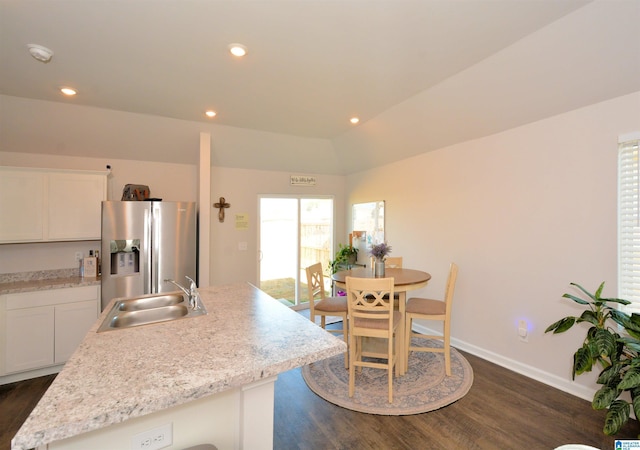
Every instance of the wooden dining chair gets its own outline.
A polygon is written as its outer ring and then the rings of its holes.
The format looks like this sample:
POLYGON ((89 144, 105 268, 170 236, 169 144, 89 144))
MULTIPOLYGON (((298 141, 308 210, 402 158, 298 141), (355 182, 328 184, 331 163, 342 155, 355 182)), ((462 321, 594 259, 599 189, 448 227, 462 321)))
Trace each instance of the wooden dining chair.
POLYGON ((458 271, 458 267, 455 263, 451 263, 445 294, 445 301, 422 298, 411 298, 407 301, 405 313, 405 347, 407 359, 410 351, 419 351, 444 353, 445 361, 445 371, 447 376, 451 375, 450 339, 451 309, 455 285, 458 271), (426 335, 412 332, 412 320, 419 319, 439 321, 443 321, 443 333, 440 335, 426 335), (411 346, 411 337, 417 338, 443 340, 443 347, 429 347, 411 346))
MULTIPOLYGON (((342 334, 345 342, 348 347, 348 309, 346 296, 327 297, 325 294, 325 289, 322 265, 318 262, 306 268, 310 315, 310 319, 314 324, 316 315, 320 315, 320 326, 327 331, 336 334, 342 334), (342 317, 342 329, 326 329, 326 316, 342 317)), ((348 352, 344 354, 345 368, 348 368, 348 352)))
POLYGON ((402 268, 403 262, 403 257, 399 256, 400 257, 396 256, 397 257, 387 257, 385 260, 385 267, 388 268, 402 268))
POLYGON ((396 363, 401 354, 400 341, 396 336, 403 319, 401 313, 393 308, 393 301, 388 300, 393 298, 394 290, 394 278, 358 278, 347 276, 346 283, 349 317, 349 398, 355 394, 355 385, 356 367, 360 373, 363 367, 382 369, 386 369, 388 373, 388 399, 391 404, 393 400, 393 371, 395 367, 398 372, 396 363), (369 348, 380 342, 368 342, 366 348, 363 344, 363 337, 384 339, 380 349, 369 348), (381 358, 387 362, 380 362, 381 358))
MULTIPOLYGON (((384 261, 385 263, 385 268, 402 268, 403 261, 403 257, 386 257, 384 261)), ((370 268, 371 266, 372 268, 375 263, 375 257, 371 256, 370 259, 370 268)))

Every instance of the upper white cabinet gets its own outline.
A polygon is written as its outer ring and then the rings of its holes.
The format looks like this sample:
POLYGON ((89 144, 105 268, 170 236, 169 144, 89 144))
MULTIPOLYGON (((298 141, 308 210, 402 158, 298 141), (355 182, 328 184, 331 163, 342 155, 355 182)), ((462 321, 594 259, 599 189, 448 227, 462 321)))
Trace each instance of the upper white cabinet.
POLYGON ((6 242, 38 241, 44 239, 44 209, 45 175, 41 172, 17 170, 0 167, 0 218, 0 241, 6 242))
POLYGON ((66 171, 5 167, 0 168, 0 243, 81 240, 99 240, 101 233, 101 202, 106 199, 106 174, 98 172, 76 171, 66 171))
POLYGON ((106 175, 70 173, 49 173, 48 178, 48 240, 101 239, 101 202, 106 199, 106 175))

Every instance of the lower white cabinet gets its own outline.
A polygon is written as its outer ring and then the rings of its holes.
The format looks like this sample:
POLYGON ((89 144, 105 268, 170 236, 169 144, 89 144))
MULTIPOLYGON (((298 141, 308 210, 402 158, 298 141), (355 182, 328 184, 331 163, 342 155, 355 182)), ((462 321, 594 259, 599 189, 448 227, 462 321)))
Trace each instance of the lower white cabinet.
POLYGON ((99 286, 85 286, 74 288, 67 288, 6 295, 0 296, 0 313, 2 317, 0 333, 1 348, 0 353, 0 375, 12 374, 62 364, 68 360, 98 317, 100 305, 99 286))
POLYGON ((60 364, 67 361, 78 346, 82 341, 88 331, 97 319, 97 305, 95 300, 64 304, 55 306, 54 343, 54 364, 60 364))
POLYGON ((6 311, 6 344, 5 369, 6 373, 18 372, 54 364, 54 350, 52 344, 54 333, 54 306, 44 306, 6 311))

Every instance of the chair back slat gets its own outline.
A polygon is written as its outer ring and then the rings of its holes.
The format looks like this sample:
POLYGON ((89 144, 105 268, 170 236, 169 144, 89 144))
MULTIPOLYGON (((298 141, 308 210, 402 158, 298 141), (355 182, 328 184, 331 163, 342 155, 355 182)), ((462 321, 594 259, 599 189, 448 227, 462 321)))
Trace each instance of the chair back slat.
POLYGON ((308 297, 310 312, 312 318, 315 314, 315 303, 316 299, 321 300, 325 298, 324 282, 322 270, 322 264, 318 262, 306 268, 307 279, 308 297))
POLYGON ((450 315, 453 298, 458 271, 458 266, 454 263, 450 263, 450 269, 446 287, 445 294, 446 314, 450 315))
POLYGON ((375 278, 377 279, 366 278, 346 277, 346 284, 348 301, 349 315, 354 319, 359 318, 380 321, 388 320, 390 328, 392 325, 391 320, 393 309, 394 280, 392 277, 388 278, 375 278))

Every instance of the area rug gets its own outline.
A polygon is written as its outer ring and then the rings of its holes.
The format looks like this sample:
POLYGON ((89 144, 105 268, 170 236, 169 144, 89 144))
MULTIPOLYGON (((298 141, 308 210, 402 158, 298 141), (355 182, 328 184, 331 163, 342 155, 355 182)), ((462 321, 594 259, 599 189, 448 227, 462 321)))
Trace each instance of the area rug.
MULTIPOLYGON (((344 358, 342 354, 302 367, 302 375, 309 388, 319 396, 332 403, 350 410, 379 415, 409 415, 423 413, 441 408, 454 402, 463 397, 469 390, 473 382, 473 371, 470 364, 459 352, 451 348, 451 377, 446 377, 444 367, 444 355, 440 353, 420 352, 411 352, 407 372, 404 376, 393 378, 393 403, 388 402, 387 371, 364 367, 359 374, 356 370, 355 393, 353 397, 348 396, 349 373, 344 366, 344 358)), ((429 340, 427 345, 423 339, 418 345, 435 346, 442 345, 440 341, 429 340)))

